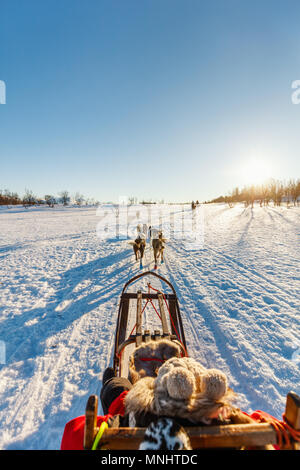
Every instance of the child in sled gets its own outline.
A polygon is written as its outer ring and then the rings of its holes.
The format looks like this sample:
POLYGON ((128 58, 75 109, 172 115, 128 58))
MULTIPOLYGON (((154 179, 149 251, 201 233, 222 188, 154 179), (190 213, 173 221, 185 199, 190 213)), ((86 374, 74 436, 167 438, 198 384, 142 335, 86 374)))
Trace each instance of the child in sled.
MULTIPOLYGON (((159 449, 162 442, 167 443, 168 449, 191 449, 188 437, 183 427, 197 425, 253 423, 261 418, 261 414, 254 414, 250 416, 232 405, 235 395, 228 386, 225 374, 218 369, 207 369, 192 358, 182 357, 180 347, 173 342, 163 339, 159 341, 152 341, 137 348, 130 359, 129 370, 129 376, 130 380, 124 377, 115 377, 113 368, 107 368, 104 372, 100 397, 104 416, 98 416, 97 421, 98 428, 104 420, 110 427, 147 427, 144 442, 140 445, 140 449, 159 449)), ((85 416, 79 416, 66 424, 61 444, 61 450, 83 450, 85 416)))

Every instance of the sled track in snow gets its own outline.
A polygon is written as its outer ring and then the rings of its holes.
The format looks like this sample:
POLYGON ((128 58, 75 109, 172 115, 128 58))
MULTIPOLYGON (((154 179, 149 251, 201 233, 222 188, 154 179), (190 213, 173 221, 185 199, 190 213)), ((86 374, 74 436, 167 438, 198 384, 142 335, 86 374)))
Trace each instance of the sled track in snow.
MULTIPOLYGON (((75 376, 81 376, 83 369, 91 367, 90 363, 98 362, 100 366, 98 378, 93 379, 95 393, 99 393, 101 386, 101 374, 106 366, 112 353, 113 337, 103 340, 103 347, 98 353, 100 357, 90 356, 90 352, 95 350, 94 344, 101 338, 101 332, 108 334, 113 332, 117 314, 119 295, 125 281, 137 273, 137 267, 131 261, 131 254, 121 249, 116 255, 119 261, 115 264, 109 264, 103 269, 103 260, 83 264, 75 279, 70 275, 66 294, 57 303, 53 298, 48 300, 45 317, 32 327, 31 337, 36 337, 35 328, 39 331, 39 341, 45 342, 42 354, 36 357, 33 366, 33 374, 29 381, 25 382, 16 394, 13 408, 4 417, 5 427, 9 428, 11 436, 6 443, 11 444, 18 434, 18 426, 22 425, 22 439, 30 435, 41 427, 54 396, 59 395, 59 401, 56 407, 64 409, 64 403, 73 387, 77 387, 75 376), (96 299, 97 295, 102 301, 99 305, 85 313, 84 309, 79 311, 81 303, 77 298, 78 294, 77 289, 90 279, 91 281, 85 294, 87 297, 91 291, 96 299), (60 318, 58 332, 52 327, 55 317, 60 318), (99 291, 93 292, 94 284, 103 284, 99 291), (97 275, 101 266, 101 276, 97 275), (49 342, 49 331, 52 338, 49 342)), ((22 356, 22 348, 31 340, 30 336, 19 344, 18 348, 10 358, 10 364, 22 356)), ((49 443, 54 426, 48 425, 44 434, 49 434, 49 443)), ((83 403, 80 409, 84 410, 86 397, 76 399, 83 403)), ((55 415, 49 415, 46 420, 55 422, 55 415)), ((72 260, 67 265, 66 271, 71 268, 72 260)), ((74 261, 77 252, 71 257, 74 261)))
MULTIPOLYGON (((217 257, 223 258, 239 268, 239 269, 244 271, 243 273, 239 273, 249 278, 250 282, 255 279, 258 285, 262 281, 282 292, 282 293, 293 297, 295 293, 279 285, 254 269, 246 265, 240 261, 234 259, 230 256, 219 251, 206 243, 205 250, 210 251, 213 255, 217 255, 217 257)), ((286 218, 276 210, 268 205, 268 211, 270 211, 278 217, 280 221, 283 217, 286 222, 294 226, 295 222, 290 220, 286 218)), ((243 213, 251 210, 250 207, 244 209, 242 213, 237 214, 232 220, 232 227, 235 226, 238 228, 240 224, 240 219, 243 213)), ((216 219, 219 213, 223 213, 232 209, 227 208, 222 208, 208 216, 210 221, 216 219)), ((246 225, 249 226, 249 219, 246 225)), ((184 247, 181 246, 181 249, 184 250, 184 247)), ((269 212, 265 213, 270 216, 269 212)), ((243 233, 242 238, 246 235, 243 233)), ((251 214, 251 220, 253 217, 251 214)))
MULTIPOLYGON (((268 290, 269 294, 273 296, 278 302, 286 305, 289 310, 292 306, 293 310, 295 307, 292 305, 276 292, 274 292, 274 288, 280 291, 285 295, 294 296, 294 293, 282 288, 282 287, 272 281, 269 280, 262 275, 248 268, 242 263, 233 259, 229 256, 222 253, 210 247, 206 247, 206 250, 210 252, 214 258, 214 261, 217 263, 218 258, 225 260, 227 270, 229 270, 228 262, 232 263, 232 276, 228 277, 229 280, 235 279, 237 283, 235 274, 236 272, 235 265, 239 268, 238 274, 243 277, 247 279, 255 288, 263 293, 266 293, 266 285, 272 291, 268 290), (260 283, 263 279, 265 286, 260 283)), ((190 252, 182 247, 177 246, 176 249, 179 253, 186 255, 184 258, 197 272, 199 272, 203 280, 205 280, 206 276, 204 276, 199 267, 199 262, 198 264, 191 260, 189 256, 190 252)), ((218 273, 219 279, 221 275, 218 273)), ((207 256, 204 256, 205 261, 207 256)), ((227 281, 224 278, 223 281, 227 281)), ((200 262, 201 264, 201 257, 200 262)))
MULTIPOLYGON (((262 409, 269 409, 270 405, 270 398, 263 396, 260 392, 256 393, 252 384, 248 377, 251 373, 251 367, 244 363, 241 371, 241 364, 238 357, 236 358, 232 350, 238 351, 240 346, 238 342, 233 335, 228 336, 228 331, 222 329, 214 312, 218 312, 221 317, 222 311, 211 297, 203 284, 191 284, 188 276, 184 276, 184 270, 178 274, 180 267, 178 264, 178 246, 176 250, 172 247, 168 246, 168 253, 165 258, 167 267, 169 265, 169 276, 171 281, 180 288, 178 296, 184 313, 188 312, 183 303, 183 297, 180 291, 182 285, 184 290, 190 292, 193 299, 199 299, 199 303, 194 302, 194 311, 198 311, 204 323, 204 327, 210 332, 215 344, 215 350, 211 350, 211 344, 209 343, 198 319, 196 325, 191 315, 192 308, 190 306, 188 315, 184 315, 183 318, 188 320, 194 338, 198 338, 197 342, 199 346, 203 337, 204 344, 199 349, 204 353, 206 346, 209 358, 207 367, 221 367, 222 361, 227 370, 225 371, 228 377, 232 377, 237 392, 246 396, 249 401, 262 409), (220 357, 212 357, 217 354, 220 357)), ((185 269, 191 272, 191 268, 199 272, 199 268, 188 259, 184 259, 185 269)))
POLYGON ((261 274, 246 266, 242 263, 233 259, 228 255, 221 253, 215 249, 211 247, 207 247, 210 251, 220 257, 224 258, 228 261, 244 271, 243 273, 239 273, 246 277, 256 285, 260 286, 259 282, 262 280, 267 284, 273 288, 275 288, 285 294, 292 296, 295 294, 283 288, 273 281, 271 281, 261 274), (256 282, 254 281, 254 277, 258 281, 256 282))
MULTIPOLYGON (((183 320, 187 320, 192 331, 194 339, 204 354, 203 357, 208 367, 214 367, 216 363, 216 358, 210 357, 208 358, 205 354, 205 348, 210 355, 215 352, 210 349, 211 344, 206 343, 207 335, 203 327, 210 332, 210 336, 214 341, 217 350, 224 364, 227 364, 228 374, 229 372, 232 376, 236 370, 236 365, 234 368, 230 367, 227 360, 231 355, 231 351, 229 351, 224 340, 224 334, 218 324, 211 311, 203 301, 203 294, 208 295, 206 291, 204 291, 203 287, 192 285, 187 277, 183 275, 177 275, 173 273, 179 270, 172 269, 176 262, 174 254, 173 256, 169 253, 166 257, 166 265, 169 266, 169 278, 174 284, 178 286, 178 295, 182 310, 184 313, 183 320), (193 305, 188 307, 189 315, 185 315, 187 311, 181 291, 183 286, 184 291, 191 293, 190 297, 193 299, 199 299, 199 303, 196 301, 190 301, 193 305), (196 325, 191 315, 192 310, 196 311, 203 321, 203 325, 199 325, 199 318, 196 325)), ((219 310, 218 307, 214 306, 213 301, 210 301, 212 309, 219 310)), ((240 383, 242 378, 236 378, 236 382, 240 383)), ((193 351, 193 356, 195 355, 195 351, 193 351)), ((188 337, 186 341, 190 341, 188 337)), ((193 348, 193 343, 191 345, 193 348)))

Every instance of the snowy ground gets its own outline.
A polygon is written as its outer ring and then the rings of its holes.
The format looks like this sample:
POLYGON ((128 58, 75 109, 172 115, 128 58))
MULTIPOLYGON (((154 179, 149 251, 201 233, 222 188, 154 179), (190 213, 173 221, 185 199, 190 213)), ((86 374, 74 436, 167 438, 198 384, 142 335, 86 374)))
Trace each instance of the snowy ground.
MULTIPOLYGON (((114 335, 119 298, 124 282, 140 271, 127 240, 118 240, 115 236, 116 216, 105 207, 96 212, 96 208, 6 208, 0 207, 0 344, 2 352, 0 368, 0 449, 58 449, 65 423, 72 418, 83 414, 88 396, 99 392, 102 372, 111 361, 114 335)), ((262 409, 281 419, 286 393, 292 389, 300 394, 299 239, 300 207, 244 208, 241 204, 231 208, 221 203, 198 208, 204 233, 204 243, 195 250, 179 236, 170 236, 165 251, 165 262, 157 270, 173 283, 177 292, 182 313, 189 355, 196 358, 207 367, 218 367, 227 374, 230 384, 239 395, 238 405, 246 411, 262 409)), ((158 222, 162 222, 167 233, 167 220, 182 216, 182 206, 157 206, 152 209, 158 222)), ((147 248, 143 270, 153 269, 152 252, 147 248)), ((124 234, 123 219, 121 215, 119 233, 124 234)))

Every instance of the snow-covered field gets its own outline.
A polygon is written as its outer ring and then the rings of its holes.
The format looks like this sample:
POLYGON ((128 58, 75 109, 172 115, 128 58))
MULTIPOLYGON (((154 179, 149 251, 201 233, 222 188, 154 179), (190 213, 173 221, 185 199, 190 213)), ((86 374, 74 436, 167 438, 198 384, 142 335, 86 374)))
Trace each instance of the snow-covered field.
MULTIPOLYGON (((0 449, 58 449, 65 423, 74 417, 83 414, 88 396, 100 391, 102 373, 111 360, 119 297, 124 283, 141 269, 135 261, 132 248, 126 239, 116 239, 116 217, 107 208, 79 207, 33 208, 29 209, 0 207, 0 343, 2 350, 0 369, 0 449)), ((261 409, 281 418, 287 392, 293 390, 300 394, 300 363, 299 260, 300 207, 249 207, 215 204, 199 207, 203 244, 194 249, 181 237, 168 234, 164 264, 159 265, 158 271, 173 283, 178 295, 187 341, 189 355, 199 360, 207 367, 218 367, 226 373, 231 386, 239 395, 238 405, 246 411, 261 409)), ((151 206, 157 222, 162 222, 167 233, 167 222, 182 216, 182 206, 158 206, 151 206)), ((147 248, 143 270, 152 269, 154 265, 151 250, 147 248)), ((120 234, 125 234, 120 217, 120 234)), ((190 206, 184 208, 189 215, 190 206)))

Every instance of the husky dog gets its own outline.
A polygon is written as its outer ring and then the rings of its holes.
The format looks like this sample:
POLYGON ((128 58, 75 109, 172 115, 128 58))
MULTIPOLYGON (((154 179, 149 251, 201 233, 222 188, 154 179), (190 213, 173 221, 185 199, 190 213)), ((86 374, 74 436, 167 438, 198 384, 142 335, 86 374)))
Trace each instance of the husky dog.
POLYGON ((162 264, 164 261, 163 257, 164 247, 165 249, 164 244, 166 241, 165 237, 164 239, 161 231, 159 232, 158 233, 158 238, 153 238, 152 241, 152 245, 154 254, 155 266, 155 270, 157 267, 157 260, 159 257, 160 255, 161 261, 162 264))
POLYGON ((128 242, 133 245, 133 249, 135 256, 137 262, 138 259, 142 260, 144 253, 146 245, 145 239, 143 236, 139 235, 138 236, 134 241, 128 242))
POLYGON ((147 224, 143 223, 145 224, 138 224, 137 227, 137 231, 138 235, 140 235, 146 239, 147 238, 148 228, 147 224))

